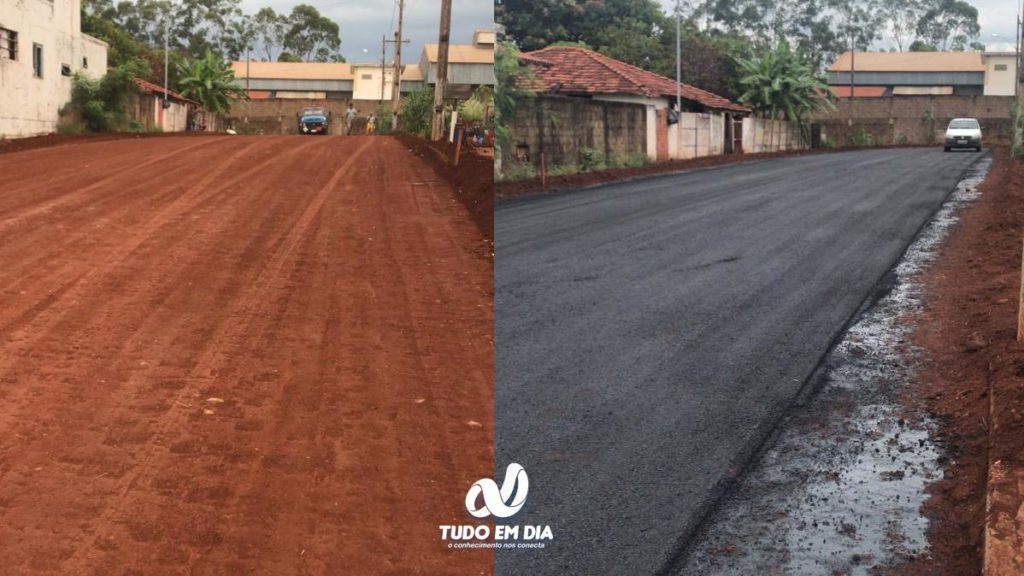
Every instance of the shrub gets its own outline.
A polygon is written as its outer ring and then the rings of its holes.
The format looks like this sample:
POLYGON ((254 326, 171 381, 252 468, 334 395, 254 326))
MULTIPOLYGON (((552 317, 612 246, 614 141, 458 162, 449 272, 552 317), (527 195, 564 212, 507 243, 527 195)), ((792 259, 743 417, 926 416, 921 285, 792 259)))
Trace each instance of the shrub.
POLYGON ((392 110, 390 104, 382 104, 377 107, 375 113, 377 120, 377 125, 376 130, 378 134, 390 134, 393 130, 393 123, 394 119, 392 110))
POLYGON ((580 151, 580 169, 585 172, 605 169, 606 166, 604 153, 594 148, 584 147, 580 151))
POLYGON ((650 164, 651 160, 646 153, 633 153, 635 154, 622 155, 613 157, 609 163, 609 167, 616 168, 625 168, 642 167, 650 164))
POLYGON ((421 90, 406 95, 401 102, 401 116, 399 129, 406 132, 414 133, 429 139, 431 135, 432 125, 433 91, 421 90))
POLYGON ((537 170, 530 163, 513 163, 506 166, 503 171, 499 176, 499 180, 504 181, 515 181, 535 178, 537 175, 537 170))

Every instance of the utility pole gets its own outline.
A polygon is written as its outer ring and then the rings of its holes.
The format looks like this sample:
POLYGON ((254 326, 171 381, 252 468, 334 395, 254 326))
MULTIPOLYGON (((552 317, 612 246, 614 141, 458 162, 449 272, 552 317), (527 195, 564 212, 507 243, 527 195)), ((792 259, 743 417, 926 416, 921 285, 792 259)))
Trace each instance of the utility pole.
POLYGON ((382 48, 381 71, 382 76, 381 81, 381 93, 379 102, 382 106, 386 91, 386 72, 385 74, 386 66, 386 55, 387 39, 386 35, 382 35, 382 48))
POLYGON ((435 91, 434 98, 434 116, 432 130, 432 140, 437 141, 444 137, 444 97, 447 83, 452 4, 452 0, 442 0, 442 7, 439 38, 435 91))
POLYGON ((681 0, 677 0, 676 3, 676 118, 677 146, 677 153, 681 158, 682 144, 682 139, 681 80, 681 53, 681 0))
POLYGON ((406 42, 402 36, 405 0, 399 0, 398 17, 398 24, 394 42, 395 44, 395 51, 393 77, 392 111, 393 115, 393 128, 399 127, 401 91, 401 54, 402 44, 406 42))
POLYGON ((169 107, 168 97, 169 81, 169 19, 165 21, 165 40, 164 44, 165 52, 164 57, 165 71, 164 78, 164 100, 163 107, 166 111, 169 107))

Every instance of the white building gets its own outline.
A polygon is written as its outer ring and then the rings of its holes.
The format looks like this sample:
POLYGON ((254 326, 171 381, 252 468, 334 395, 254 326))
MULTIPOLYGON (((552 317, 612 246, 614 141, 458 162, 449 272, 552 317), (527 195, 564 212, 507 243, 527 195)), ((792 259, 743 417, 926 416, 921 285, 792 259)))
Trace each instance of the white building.
POLYGON ((60 108, 70 101, 73 74, 80 72, 94 78, 102 77, 107 71, 107 43, 81 33, 81 0, 0 0, 0 137, 27 136, 50 133, 56 130, 60 108))
POLYGON ((985 77, 984 94, 994 96, 1014 96, 1016 92, 1017 56, 1016 52, 984 52, 983 56, 985 71, 985 77))

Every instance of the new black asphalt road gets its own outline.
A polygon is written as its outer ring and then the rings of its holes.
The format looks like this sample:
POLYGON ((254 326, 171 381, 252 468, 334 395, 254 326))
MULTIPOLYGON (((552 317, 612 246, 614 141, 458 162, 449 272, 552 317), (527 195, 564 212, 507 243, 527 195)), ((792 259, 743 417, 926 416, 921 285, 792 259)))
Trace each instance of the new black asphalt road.
POLYGON ((980 155, 928 149, 899 149, 823 154, 741 164, 499 204, 496 213, 496 460, 499 484, 509 463, 522 463, 530 478, 527 504, 510 524, 551 526, 554 537, 543 550, 501 550, 495 555, 498 575, 639 575, 669 572, 695 527, 801 392, 835 337, 872 294, 918 232, 951 193, 963 172, 980 155))

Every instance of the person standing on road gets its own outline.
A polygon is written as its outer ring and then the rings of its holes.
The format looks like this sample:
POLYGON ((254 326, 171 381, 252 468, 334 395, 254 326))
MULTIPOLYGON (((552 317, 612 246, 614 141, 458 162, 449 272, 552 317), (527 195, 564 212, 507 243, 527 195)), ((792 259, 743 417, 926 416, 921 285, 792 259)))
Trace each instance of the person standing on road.
POLYGON ((346 127, 345 134, 350 136, 352 132, 353 121, 358 117, 358 111, 354 107, 353 103, 349 102, 348 108, 344 114, 345 126, 346 127))
POLYGON ((367 122, 366 133, 368 135, 372 135, 375 133, 376 125, 376 117, 374 113, 371 113, 369 117, 367 122))

